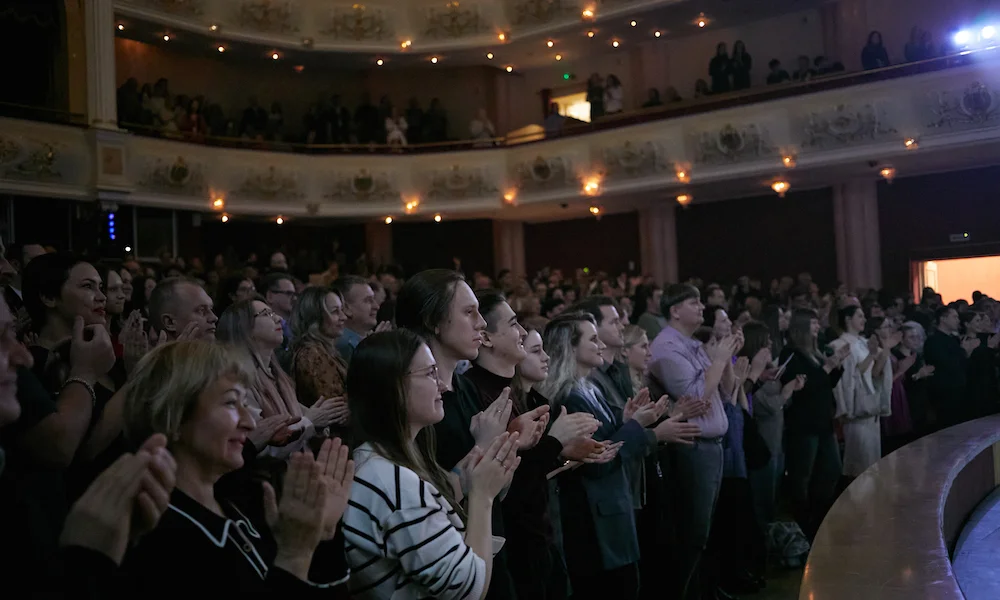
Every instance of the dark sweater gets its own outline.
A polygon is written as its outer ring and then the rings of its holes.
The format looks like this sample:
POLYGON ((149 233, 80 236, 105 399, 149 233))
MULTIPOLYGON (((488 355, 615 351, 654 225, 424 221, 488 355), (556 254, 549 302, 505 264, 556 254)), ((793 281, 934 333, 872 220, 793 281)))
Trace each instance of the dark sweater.
POLYGON ((806 375, 806 381, 803 389, 794 393, 785 410, 785 428, 790 433, 805 435, 822 435, 832 433, 834 429, 835 401, 833 390, 843 373, 841 367, 827 374, 822 362, 815 362, 804 354, 788 346, 782 352, 778 364, 783 364, 791 357, 781 378, 782 386, 799 375, 806 375))

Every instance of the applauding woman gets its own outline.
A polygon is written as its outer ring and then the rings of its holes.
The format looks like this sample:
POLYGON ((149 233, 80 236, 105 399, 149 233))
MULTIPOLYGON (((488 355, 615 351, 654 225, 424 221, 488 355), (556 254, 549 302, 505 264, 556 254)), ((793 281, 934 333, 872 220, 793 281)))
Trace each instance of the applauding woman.
POLYGON ((346 574, 342 546, 332 541, 347 501, 353 470, 346 448, 338 440, 325 442, 316 461, 311 454, 293 454, 278 505, 273 487, 266 483, 261 487, 239 479, 244 473, 244 445, 256 426, 246 402, 255 372, 237 353, 218 345, 186 340, 159 346, 142 360, 125 389, 125 429, 127 438, 135 443, 158 433, 163 434, 176 464, 176 486, 167 511, 154 530, 143 537, 125 556, 123 589, 117 597, 179 598, 184 596, 237 595, 243 598, 301 597, 322 593, 328 597, 341 595, 346 574))
POLYGON ((485 598, 490 583, 494 550, 491 521, 495 497, 510 481, 521 459, 516 456, 517 434, 502 433, 484 450, 476 447, 455 466, 461 480, 459 485, 435 462, 434 425, 444 417, 443 389, 434 355, 420 337, 406 330, 374 334, 361 342, 355 351, 346 384, 355 436, 360 445, 354 453, 358 469, 344 525, 348 560, 353 570, 349 588, 354 598, 407 598, 470 599, 485 598), (468 494, 464 508, 459 503, 459 493, 468 494))

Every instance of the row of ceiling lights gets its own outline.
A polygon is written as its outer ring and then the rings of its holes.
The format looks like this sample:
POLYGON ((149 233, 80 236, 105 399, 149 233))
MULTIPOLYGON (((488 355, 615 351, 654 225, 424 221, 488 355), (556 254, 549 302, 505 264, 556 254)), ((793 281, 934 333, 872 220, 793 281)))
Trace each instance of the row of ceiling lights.
MULTIPOLYGON (((706 27, 709 23, 708 18, 702 12, 693 23, 700 28, 706 27)), ((584 20, 591 20, 595 18, 594 9, 585 9, 582 14, 584 20)), ((269 51, 269 55, 272 60, 279 60, 282 56, 277 50, 269 51)), ((412 40, 406 40, 401 43, 401 50, 408 50, 412 45, 412 40)), ((504 32, 500 32, 497 37, 500 42, 507 42, 509 35, 504 32)), ((621 45, 621 41, 616 38, 611 40, 611 47, 618 49, 621 45)), ((429 57, 429 63, 438 64, 442 58, 436 55, 429 57)), ((376 66, 382 67, 386 62, 386 58, 378 57, 375 61, 376 66)), ((174 38, 170 33, 164 33, 162 37, 163 41, 168 42, 174 38)), ((226 53, 227 47, 223 44, 219 44, 216 48, 219 53, 226 53)), ((557 42, 549 38, 546 42, 547 48, 553 48, 557 42)), ((125 31, 126 27, 124 23, 119 22, 116 26, 118 31, 125 31)), ((210 32, 217 32, 220 28, 215 23, 209 26, 210 32)), ((592 29, 587 31, 587 36, 593 39, 596 35, 596 31, 592 29)), ((660 38, 662 34, 661 30, 656 30, 651 34, 656 38, 660 38)), ((631 27, 638 27, 638 21, 633 19, 628 22, 631 27)), ((488 60, 494 60, 494 53, 491 51, 485 54, 488 60)), ((560 61, 564 58, 562 54, 558 53, 553 56, 556 61, 560 61)), ((313 42, 307 38, 303 40, 304 45, 311 46, 313 42)), ((504 69, 508 72, 513 72, 513 65, 507 65, 504 69)))

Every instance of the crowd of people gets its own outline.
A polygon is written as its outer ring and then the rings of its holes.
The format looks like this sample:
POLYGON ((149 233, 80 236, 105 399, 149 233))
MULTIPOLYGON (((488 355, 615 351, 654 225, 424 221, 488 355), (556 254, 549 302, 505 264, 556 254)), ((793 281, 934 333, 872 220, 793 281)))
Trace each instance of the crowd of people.
POLYGON ((9 587, 29 597, 172 597, 194 593, 280 594, 352 598, 728 598, 761 590, 775 558, 787 565, 801 557, 842 487, 886 454, 923 434, 1000 411, 1000 303, 982 294, 946 306, 930 288, 916 304, 903 295, 836 288, 823 295, 807 273, 774 281, 768 288, 745 276, 730 287, 695 280, 661 287, 647 277, 543 271, 531 279, 437 268, 404 277, 397 269, 343 276, 336 267, 299 279, 281 251, 271 255, 267 268, 214 266, 215 277, 166 259, 160 267, 105 262, 25 245, 23 259, 2 262, 5 302, 0 303, 0 441, 5 452, 0 477, 0 511, 9 587), (796 523, 780 522, 787 509, 796 523))

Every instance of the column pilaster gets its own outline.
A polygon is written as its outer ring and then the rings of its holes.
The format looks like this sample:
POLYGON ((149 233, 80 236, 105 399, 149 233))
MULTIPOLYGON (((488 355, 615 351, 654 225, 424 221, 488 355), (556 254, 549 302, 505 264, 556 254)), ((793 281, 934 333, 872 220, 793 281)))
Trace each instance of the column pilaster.
POLYGON ((494 256, 494 273, 498 273, 504 269, 509 269, 515 276, 522 277, 526 276, 526 264, 524 240, 524 223, 519 221, 493 220, 494 256))
POLYGON ((837 260, 838 278, 853 291, 864 289, 880 289, 882 285, 881 254, 877 197, 877 183, 873 181, 853 181, 836 185, 833 189, 835 241, 837 260))
POLYGON ((114 45, 114 12, 112 0, 88 0, 84 3, 85 11, 87 82, 87 112, 88 122, 92 127, 106 129, 117 129, 116 83, 114 45))
POLYGON ((653 277, 657 283, 663 285, 677 282, 679 277, 676 225, 676 205, 666 200, 639 211, 639 229, 642 272, 653 277))

